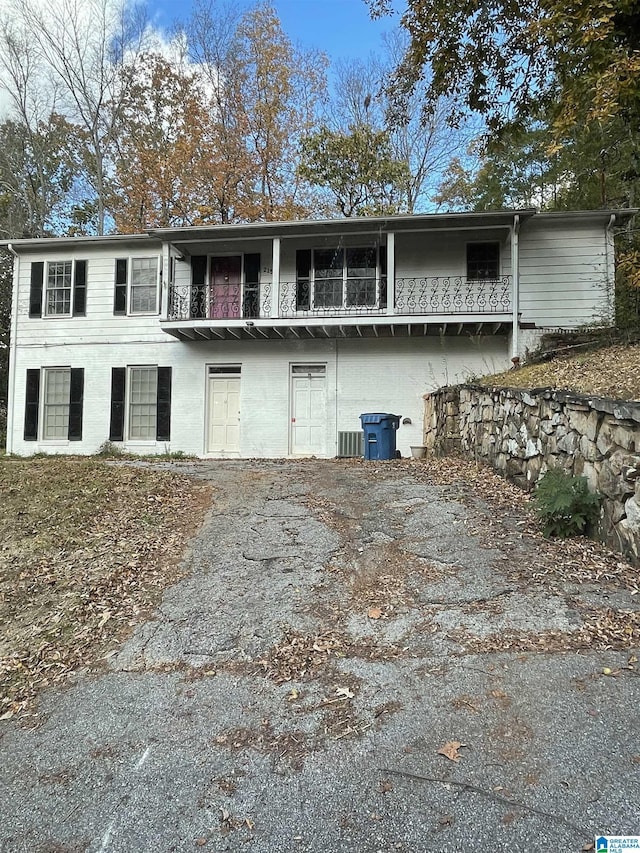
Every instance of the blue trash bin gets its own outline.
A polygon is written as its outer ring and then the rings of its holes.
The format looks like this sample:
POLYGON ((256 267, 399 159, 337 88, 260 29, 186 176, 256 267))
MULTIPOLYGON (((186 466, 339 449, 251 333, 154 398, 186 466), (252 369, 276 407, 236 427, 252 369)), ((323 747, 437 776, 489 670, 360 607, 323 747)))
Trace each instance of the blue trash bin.
POLYGON ((365 413, 360 415, 361 424, 364 434, 364 460, 387 460, 396 458, 396 433, 400 423, 400 416, 388 413, 365 413))

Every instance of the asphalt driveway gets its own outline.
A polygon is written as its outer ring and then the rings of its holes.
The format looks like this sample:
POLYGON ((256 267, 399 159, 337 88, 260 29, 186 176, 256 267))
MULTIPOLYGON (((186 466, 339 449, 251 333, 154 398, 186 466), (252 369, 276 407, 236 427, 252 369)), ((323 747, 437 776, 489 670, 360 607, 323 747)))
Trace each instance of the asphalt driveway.
POLYGON ((518 500, 487 503, 469 475, 444 485, 419 462, 375 464, 309 461, 184 463, 179 469, 214 482, 214 506, 186 558, 191 574, 166 592, 161 607, 97 673, 79 673, 68 687, 44 695, 37 729, 0 722, 0 850, 15 853, 214 851, 456 851, 586 851, 595 834, 640 835, 640 686, 634 650, 608 639, 606 624, 623 625, 640 607, 628 584, 628 571, 610 559, 593 568, 568 554, 525 534, 518 500))

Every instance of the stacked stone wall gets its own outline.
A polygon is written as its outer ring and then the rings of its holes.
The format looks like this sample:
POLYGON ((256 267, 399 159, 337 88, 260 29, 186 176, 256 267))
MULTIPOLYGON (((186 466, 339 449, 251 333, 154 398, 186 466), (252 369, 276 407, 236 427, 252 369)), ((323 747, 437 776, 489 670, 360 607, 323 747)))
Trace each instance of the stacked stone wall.
POLYGON ((425 444, 431 454, 442 455, 458 449, 465 455, 487 462, 506 477, 526 488, 531 488, 549 467, 559 467, 571 474, 586 477, 591 489, 603 494, 602 515, 596 535, 640 565, 640 403, 629 403, 545 389, 523 390, 465 385, 441 389, 425 397, 425 444))

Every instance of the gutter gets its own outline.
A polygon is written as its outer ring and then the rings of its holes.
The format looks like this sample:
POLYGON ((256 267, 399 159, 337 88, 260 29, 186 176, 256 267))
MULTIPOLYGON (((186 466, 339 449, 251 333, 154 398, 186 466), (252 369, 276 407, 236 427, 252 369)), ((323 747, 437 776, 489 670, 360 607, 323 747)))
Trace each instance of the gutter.
POLYGON ((512 358, 519 357, 519 242, 520 220, 520 215, 515 213, 511 233, 511 257, 512 279, 512 343, 511 350, 512 358))
POLYGON ((7 411, 7 430, 6 453, 9 454, 13 453, 14 441, 14 426, 15 420, 14 416, 15 400, 16 368, 16 345, 18 302, 18 288, 20 269, 20 260, 19 256, 13 247, 12 243, 7 243, 7 249, 14 257, 12 293, 11 321, 9 343, 9 365, 7 411))

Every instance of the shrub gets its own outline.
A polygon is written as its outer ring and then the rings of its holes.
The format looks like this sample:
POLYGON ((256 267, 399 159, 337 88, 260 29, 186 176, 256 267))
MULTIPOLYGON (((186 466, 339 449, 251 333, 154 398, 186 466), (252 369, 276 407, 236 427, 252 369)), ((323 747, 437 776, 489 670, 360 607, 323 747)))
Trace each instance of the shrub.
POLYGON ((587 478, 571 476, 560 469, 552 469, 547 471, 538 484, 534 498, 536 510, 543 523, 543 534, 547 537, 568 537, 582 534, 598 519, 602 497, 599 493, 589 492, 587 478))

